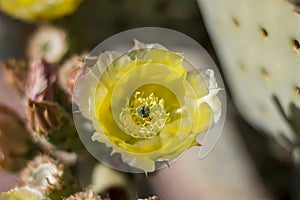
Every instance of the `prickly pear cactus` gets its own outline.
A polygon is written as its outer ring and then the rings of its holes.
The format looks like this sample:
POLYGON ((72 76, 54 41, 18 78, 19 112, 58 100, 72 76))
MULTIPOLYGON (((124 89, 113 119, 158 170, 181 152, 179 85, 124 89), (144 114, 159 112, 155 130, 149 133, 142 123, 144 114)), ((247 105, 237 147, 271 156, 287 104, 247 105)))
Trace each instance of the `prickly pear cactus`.
POLYGON ((299 141, 300 131, 300 46, 300 15, 297 1, 279 0, 246 0, 242 1, 238 0, 198 0, 199 5, 207 28, 222 65, 225 76, 234 101, 241 114, 245 117, 248 122, 267 133, 283 145, 289 148, 294 148, 299 141))

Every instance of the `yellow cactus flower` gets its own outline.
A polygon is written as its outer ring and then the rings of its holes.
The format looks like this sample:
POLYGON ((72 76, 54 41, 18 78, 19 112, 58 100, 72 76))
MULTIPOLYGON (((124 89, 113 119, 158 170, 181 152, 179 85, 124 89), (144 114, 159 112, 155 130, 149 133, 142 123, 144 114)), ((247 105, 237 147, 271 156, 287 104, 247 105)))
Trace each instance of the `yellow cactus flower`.
POLYGON ((35 189, 26 186, 24 187, 17 187, 7 192, 2 192, 0 195, 0 200, 47 200, 48 198, 43 194, 39 191, 35 189))
POLYGON ((60 17, 64 15, 70 14, 74 12, 77 8, 81 1, 82 0, 0 0, 0 9, 4 12, 16 18, 26 21, 32 22, 38 20, 48 20, 60 17))
POLYGON ((95 65, 84 70, 77 80, 74 90, 74 99, 83 115, 92 121, 95 129, 92 139, 112 148, 112 154, 117 153, 121 154, 122 160, 131 166, 147 172, 155 171, 155 161, 169 161, 176 158, 191 146, 197 145, 196 138, 198 134, 207 131, 212 123, 219 121, 221 113, 221 103, 217 96, 219 89, 212 70, 208 69, 200 73, 188 63, 180 53, 172 52, 158 44, 144 44, 137 42, 134 48, 124 55, 116 52, 105 52, 100 55, 95 65))

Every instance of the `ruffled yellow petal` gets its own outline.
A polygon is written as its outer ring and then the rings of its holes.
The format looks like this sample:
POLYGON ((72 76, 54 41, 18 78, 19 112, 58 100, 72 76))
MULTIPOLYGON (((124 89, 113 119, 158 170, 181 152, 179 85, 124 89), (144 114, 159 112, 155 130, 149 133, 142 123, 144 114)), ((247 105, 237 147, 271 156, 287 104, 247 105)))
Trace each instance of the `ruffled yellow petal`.
POLYGON ((140 49, 132 51, 129 55, 131 57, 146 62, 156 63, 167 66, 176 70, 180 75, 184 75, 185 71, 185 69, 183 65, 182 66, 183 57, 182 55, 178 53, 170 52, 170 51, 158 48, 154 48, 152 49, 140 49))
POLYGON ((190 84, 195 92, 197 97, 199 98, 204 96, 208 94, 208 89, 206 81, 202 78, 202 76, 195 72, 190 72, 188 73, 186 78, 187 80, 190 84))
POLYGON ((193 116, 194 119, 198 119, 194 121, 196 122, 194 123, 193 124, 193 131, 197 133, 200 133, 205 131, 208 130, 208 129, 211 124, 213 118, 213 114, 214 114, 211 107, 206 103, 201 103, 203 104, 200 104, 193 116))

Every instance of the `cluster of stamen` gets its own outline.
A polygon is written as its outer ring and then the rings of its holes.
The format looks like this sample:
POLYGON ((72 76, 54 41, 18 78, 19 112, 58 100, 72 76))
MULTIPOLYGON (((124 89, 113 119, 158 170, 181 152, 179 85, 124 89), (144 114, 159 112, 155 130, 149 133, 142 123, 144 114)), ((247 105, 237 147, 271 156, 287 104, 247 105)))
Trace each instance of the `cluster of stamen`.
POLYGON ((164 128, 165 124, 169 119, 169 113, 166 113, 164 106, 164 100, 157 97, 152 93, 146 97, 142 97, 144 96, 142 92, 136 92, 132 98, 127 100, 126 105, 122 109, 122 111, 119 116, 120 124, 123 130, 128 134, 134 137, 141 138, 150 138, 156 135, 164 128))

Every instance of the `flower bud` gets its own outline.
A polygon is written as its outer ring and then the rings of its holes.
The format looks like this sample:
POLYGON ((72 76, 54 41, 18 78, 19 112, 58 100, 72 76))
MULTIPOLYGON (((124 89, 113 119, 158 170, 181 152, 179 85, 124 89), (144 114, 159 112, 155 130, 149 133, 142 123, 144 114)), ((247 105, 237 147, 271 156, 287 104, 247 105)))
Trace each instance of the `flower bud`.
POLYGON ((54 100, 54 88, 56 81, 56 72, 54 68, 42 59, 33 63, 30 70, 27 82, 27 86, 26 95, 28 99, 27 102, 27 117, 29 122, 29 126, 33 132, 38 133, 45 137, 52 131, 58 129, 61 124, 61 117, 62 115, 60 107, 54 100))
POLYGON ((54 86, 56 82, 56 73, 55 68, 44 60, 42 59, 38 59, 32 63, 28 76, 26 92, 26 96, 31 99, 35 101, 39 101, 40 102, 45 100, 52 101, 54 97, 54 86))
POLYGON ((26 185, 36 189, 42 192, 43 193, 49 194, 53 189, 61 189, 62 187, 62 181, 63 169, 63 165, 56 162, 52 159, 49 157, 45 155, 39 155, 41 156, 37 156, 34 160, 29 162, 26 168, 24 168, 21 172, 21 179, 22 185, 26 185))
POLYGON ((62 66, 59 71, 58 76, 58 81, 60 85, 66 93, 72 95, 73 91, 74 84, 81 69, 84 62, 85 52, 84 54, 80 56, 76 55, 73 56, 66 61, 62 66))
POLYGON ((28 106, 27 111, 28 120, 30 128, 36 133, 38 133, 46 138, 48 134, 54 130, 58 129, 61 125, 61 111, 60 106, 56 103, 48 101, 37 102, 30 99, 28 99, 27 106, 28 106))
POLYGON ((43 57, 46 61, 51 63, 55 63, 59 62, 68 49, 67 40, 67 35, 65 31, 65 30, 53 26, 45 25, 39 28, 32 36, 29 41, 27 52, 28 56, 32 59, 37 59, 43 57))

